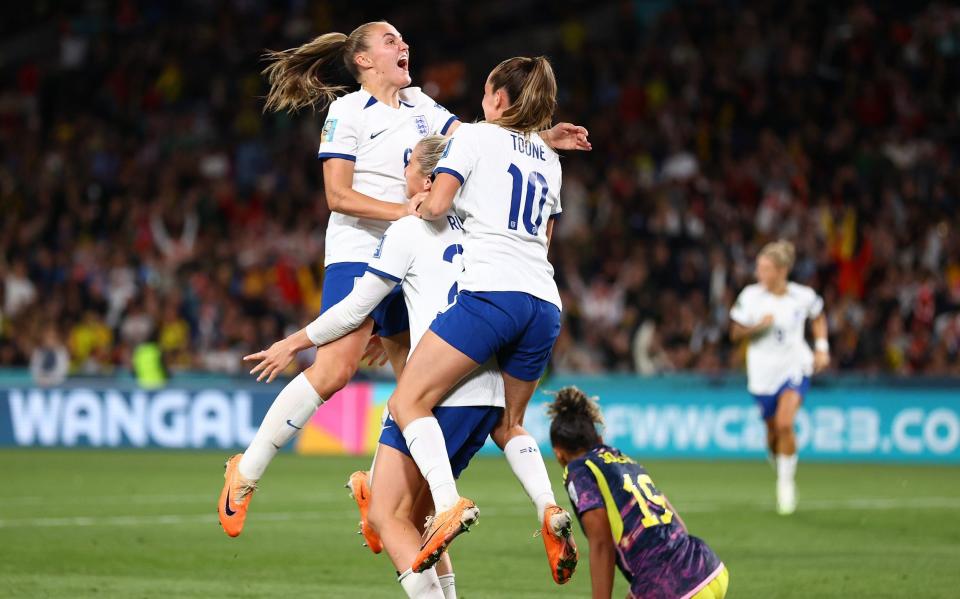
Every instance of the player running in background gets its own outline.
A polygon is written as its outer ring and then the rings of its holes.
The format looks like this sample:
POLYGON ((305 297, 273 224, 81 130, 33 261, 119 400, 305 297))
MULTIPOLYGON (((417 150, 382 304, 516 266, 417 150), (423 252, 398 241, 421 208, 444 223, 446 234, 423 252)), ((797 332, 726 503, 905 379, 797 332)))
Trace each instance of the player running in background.
POLYGON ((797 506, 795 476, 797 461, 794 422, 796 414, 810 385, 810 375, 826 368, 830 363, 827 320, 823 310, 823 300, 813 289, 787 280, 796 258, 793 243, 782 240, 765 245, 757 257, 756 274, 758 282, 743 289, 730 312, 732 341, 748 340, 746 360, 749 391, 757 401, 767 426, 769 452, 774 456, 777 475, 777 511, 785 515, 793 513, 797 506), (812 353, 805 340, 805 322, 811 318, 816 351, 812 353))
MULTIPOLYGON (((463 238, 461 221, 455 214, 448 214, 446 219, 428 222, 411 216, 391 224, 371 260, 366 274, 343 301, 289 339, 300 349, 329 342, 354 329, 399 281, 410 313, 411 337, 414 345, 426 331, 434 316, 448 304, 456 292, 463 238)), ((407 569, 420 548, 420 525, 432 511, 432 500, 393 420, 387 419, 369 479, 379 498, 369 514, 399 572, 407 569)), ((448 455, 456 477, 499 421, 503 406, 503 382, 493 359, 459 383, 433 412, 443 426, 448 455)), ((532 498, 556 506, 548 476, 539 452, 519 451, 515 446, 507 454, 510 465, 532 498)), ((430 188, 433 170, 447 142, 440 136, 430 136, 417 143, 405 172, 410 195, 430 188)), ((358 472, 351 476, 351 487, 361 507, 362 531, 374 553, 379 553, 380 537, 367 527, 366 506, 372 493, 366 488, 366 473, 358 472)), ((269 377, 286 367, 288 352, 270 350, 246 357, 260 362, 253 370, 269 377)), ((408 593, 431 587, 432 569, 421 574, 405 572, 400 579, 408 593)), ((445 593, 454 594, 451 566, 443 561, 436 566, 440 584, 445 593)), ((550 536, 543 536, 548 549, 550 536)))
MULTIPOLYGON (((299 47, 267 55, 272 62, 264 71, 270 83, 265 109, 294 111, 308 107, 321 111, 329 107, 318 155, 323 162, 324 191, 331 213, 326 232, 326 249, 321 314, 345 297, 366 270, 366 263, 390 222, 407 215, 403 167, 417 141, 431 133, 450 134, 458 124, 457 118, 418 89, 411 87, 409 47, 391 24, 380 21, 362 25, 349 34, 327 33, 299 47), (349 94, 345 92, 359 83, 360 89, 349 94)), ((228 536, 240 535, 252 496, 258 482, 277 451, 298 433, 317 408, 350 381, 373 333, 379 334, 395 369, 404 361, 409 347, 407 315, 399 289, 387 297, 357 329, 318 350, 314 363, 280 390, 247 450, 227 461, 225 480, 218 503, 220 522, 228 536)), ((562 123, 551 130, 550 141, 563 149, 589 148, 585 129, 562 123)))
POLYGON ((564 469, 564 483, 589 545, 592 598, 608 599, 612 596, 614 563, 631 584, 628 599, 723 599, 727 589, 729 574, 723 563, 704 541, 689 534, 679 515, 664 495, 657 489, 645 468, 615 448, 605 444, 598 430, 604 423, 598 404, 575 387, 566 387, 558 392, 548 411, 551 420, 550 435, 554 453, 564 469))
MULTIPOLYGON (((505 417, 492 436, 508 452, 515 441, 522 451, 537 452, 536 444, 522 428, 524 410, 546 367, 560 328, 560 299, 547 251, 555 215, 560 212, 561 167, 558 155, 547 146, 537 132, 549 127, 556 105, 556 81, 548 59, 517 57, 502 62, 487 77, 482 105, 486 122, 459 126, 435 170, 436 178, 430 192, 412 200, 425 220, 444 219, 459 192, 455 211, 464 220, 464 271, 459 280, 459 292, 445 311, 438 315, 409 358, 388 405, 412 455, 430 487, 436 513, 412 567, 415 572, 430 567, 454 539, 476 521, 480 512, 471 500, 459 496, 445 447, 443 427, 431 410, 463 378, 495 355, 504 380, 506 399, 505 417)), ((552 506, 544 511, 543 527, 554 548, 548 552, 555 581, 564 582, 576 551, 571 539, 570 515, 552 506)))

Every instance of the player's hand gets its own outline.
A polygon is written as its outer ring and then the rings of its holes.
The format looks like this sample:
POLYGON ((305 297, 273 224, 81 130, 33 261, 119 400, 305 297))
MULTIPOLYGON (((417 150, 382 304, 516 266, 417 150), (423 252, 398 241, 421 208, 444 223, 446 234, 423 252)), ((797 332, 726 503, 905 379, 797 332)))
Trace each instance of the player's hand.
POLYGON ((273 381, 279 374, 285 370, 293 360, 297 352, 293 346, 285 339, 274 343, 268 349, 245 356, 242 360, 250 362, 258 362, 250 372, 251 376, 258 373, 257 382, 264 380, 268 383, 273 381))
POLYGON ((422 204, 427 198, 430 192, 419 192, 409 199, 407 204, 408 208, 408 214, 423 218, 422 214, 420 210, 422 204))
POLYGON ((585 127, 574 125, 570 123, 559 123, 547 131, 541 133, 541 136, 548 145, 555 150, 573 150, 588 151, 592 150, 592 145, 588 139, 589 133, 585 127))
POLYGON ((814 372, 819 373, 826 369, 830 364, 830 357, 829 352, 821 351, 816 351, 814 354, 814 372))
POLYGON ((379 335, 371 335, 364 353, 361 358, 361 362, 366 362, 368 366, 384 366, 388 360, 388 356, 385 349, 382 344, 381 339, 379 335))
POLYGON ((756 327, 757 332, 761 332, 764 331, 772 326, 774 322, 774 316, 771 314, 766 314, 761 320, 756 327))

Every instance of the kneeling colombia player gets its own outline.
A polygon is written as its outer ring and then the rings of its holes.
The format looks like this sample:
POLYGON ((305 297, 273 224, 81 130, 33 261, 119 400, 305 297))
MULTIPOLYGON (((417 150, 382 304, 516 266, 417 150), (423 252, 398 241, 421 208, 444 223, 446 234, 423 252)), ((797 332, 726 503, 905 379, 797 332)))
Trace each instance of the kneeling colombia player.
POLYGON ((551 420, 550 436, 556 457, 564 468, 564 483, 588 541, 593 598, 610 598, 613 587, 613 568, 614 562, 631 584, 629 599, 724 599, 728 584, 728 571, 719 558, 704 541, 689 534, 679 516, 667 499, 658 490, 644 467, 615 448, 605 444, 597 429, 603 422, 599 406, 576 387, 566 387, 558 392, 549 409, 551 420))

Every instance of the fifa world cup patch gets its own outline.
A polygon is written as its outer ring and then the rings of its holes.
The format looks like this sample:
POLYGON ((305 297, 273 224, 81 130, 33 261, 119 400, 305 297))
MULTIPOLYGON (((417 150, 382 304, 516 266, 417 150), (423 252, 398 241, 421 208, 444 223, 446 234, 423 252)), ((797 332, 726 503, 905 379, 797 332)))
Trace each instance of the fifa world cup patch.
POLYGON ((426 136, 429 132, 427 121, 424 115, 416 115, 414 118, 415 122, 418 132, 421 136, 426 136))
POLYGON ((334 135, 338 120, 336 119, 327 119, 324 124, 322 131, 322 137, 325 141, 329 142, 333 141, 334 135))

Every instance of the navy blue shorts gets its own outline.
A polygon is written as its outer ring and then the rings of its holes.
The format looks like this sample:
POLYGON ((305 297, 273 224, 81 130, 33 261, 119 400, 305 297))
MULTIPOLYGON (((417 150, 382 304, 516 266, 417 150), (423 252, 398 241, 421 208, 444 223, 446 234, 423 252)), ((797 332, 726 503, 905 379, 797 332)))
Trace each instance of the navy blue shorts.
POLYGON ((802 402, 810 387, 810 377, 804 376, 801 381, 797 382, 787 380, 774 394, 764 395, 752 394, 761 409, 762 419, 767 420, 773 417, 776 411, 780 395, 787 390, 794 390, 799 394, 802 402))
POLYGON ((444 340, 479 364, 483 364, 492 356, 496 355, 500 370, 524 382, 538 380, 546 370, 552 350, 560 331, 560 310, 556 305, 523 292, 482 292, 460 291, 451 306, 436 317, 429 328, 444 340))
MULTIPOLYGON (((323 282, 321 302, 321 314, 344 299, 352 291, 356 280, 362 277, 367 269, 367 264, 363 262, 344 262, 332 264, 326 267, 323 282)), ((390 293, 370 314, 375 323, 373 332, 383 337, 389 337, 409 330, 408 316, 401 286, 397 285, 390 293)))
MULTIPOLYGON (((477 406, 447 407, 439 406, 432 410, 443 432, 448 455, 454 477, 458 478, 460 474, 468 465, 472 458, 482 446, 502 416, 503 408, 497 407, 477 406)), ((410 455, 404 436, 394 420, 388 416, 383 426, 379 443, 396 449, 406 455, 410 455)))

